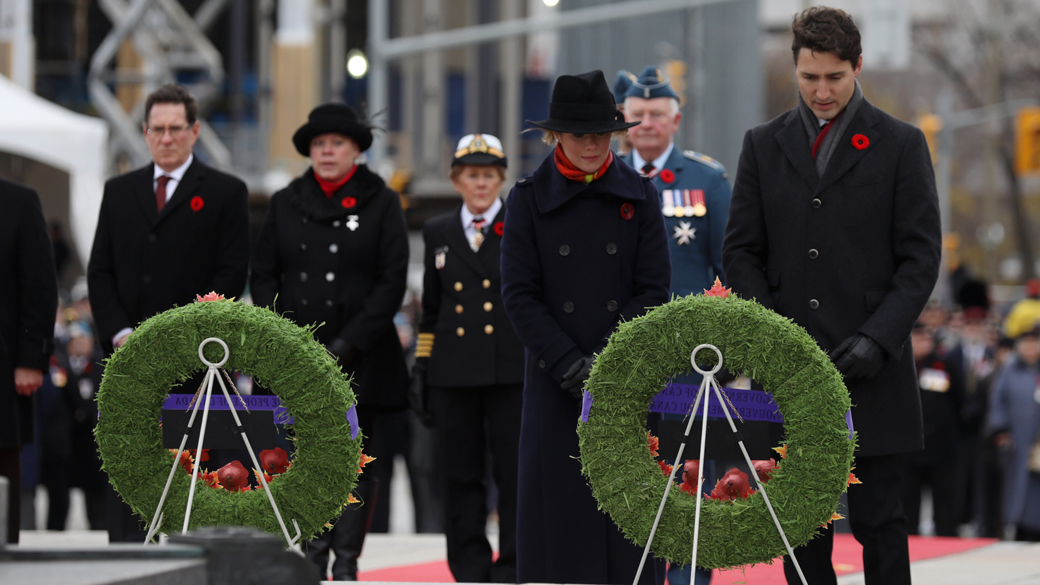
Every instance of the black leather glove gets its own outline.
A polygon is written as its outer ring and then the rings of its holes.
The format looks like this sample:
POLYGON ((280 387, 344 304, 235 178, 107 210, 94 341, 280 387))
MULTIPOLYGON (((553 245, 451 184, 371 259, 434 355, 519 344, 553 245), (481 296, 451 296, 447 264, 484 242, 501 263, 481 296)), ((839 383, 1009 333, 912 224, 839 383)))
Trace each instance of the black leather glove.
POLYGON ((355 359, 357 352, 357 348, 345 340, 337 337, 331 341, 327 347, 328 351, 338 358, 337 360, 341 368, 348 368, 355 359))
POLYGON ((576 398, 581 398, 582 396, 584 382, 588 379, 595 359, 591 356, 585 356, 575 361, 566 372, 562 376, 561 388, 567 391, 576 398))
POLYGON ((848 378, 870 378, 877 374, 885 362, 884 350, 874 340, 863 334, 858 333, 843 341, 831 354, 831 360, 837 369, 848 378))
POLYGON ((432 412, 429 407, 429 401, 428 390, 426 386, 425 379, 429 358, 417 358, 412 370, 412 375, 409 387, 408 399, 412 410, 425 427, 430 428, 435 427, 435 420, 432 412))

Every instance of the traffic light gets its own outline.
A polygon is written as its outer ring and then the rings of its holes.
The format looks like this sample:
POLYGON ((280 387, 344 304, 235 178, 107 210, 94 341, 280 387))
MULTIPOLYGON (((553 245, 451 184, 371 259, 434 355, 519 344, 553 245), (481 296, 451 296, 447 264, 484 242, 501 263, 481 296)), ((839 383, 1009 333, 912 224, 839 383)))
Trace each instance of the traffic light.
POLYGON ((942 129, 943 125, 942 119, 937 115, 929 113, 923 113, 918 116, 917 121, 917 125, 924 133, 931 156, 932 164, 938 163, 939 153, 939 134, 942 129))
POLYGON ((1019 110, 1016 117, 1015 142, 1015 167, 1017 175, 1023 175, 1040 173, 1040 107, 1027 107, 1019 110))

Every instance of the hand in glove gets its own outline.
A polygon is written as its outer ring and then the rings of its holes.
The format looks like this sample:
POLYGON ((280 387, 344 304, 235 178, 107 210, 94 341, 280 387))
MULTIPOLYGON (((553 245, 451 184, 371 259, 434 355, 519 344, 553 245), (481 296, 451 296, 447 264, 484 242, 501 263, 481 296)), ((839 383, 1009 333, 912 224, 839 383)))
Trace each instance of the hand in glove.
POLYGON ((327 347, 328 351, 337 357, 338 364, 343 368, 348 368, 355 359, 357 352, 357 348, 345 340, 337 337, 331 341, 327 347))
POLYGON ((836 368, 848 378, 870 378, 877 374, 884 363, 884 351, 874 340, 863 334, 858 333, 843 341, 832 353, 830 357, 836 368))
POLYGON ((581 398, 582 396, 584 382, 588 379, 595 359, 591 356, 587 356, 577 359, 566 372, 562 376, 561 388, 567 391, 576 398, 581 398))
POLYGON ((408 397, 411 408, 423 425, 428 428, 432 428, 435 424, 435 420, 432 412, 429 408, 429 401, 428 390, 425 383, 425 378, 428 365, 428 358, 417 358, 412 370, 412 375, 408 397))

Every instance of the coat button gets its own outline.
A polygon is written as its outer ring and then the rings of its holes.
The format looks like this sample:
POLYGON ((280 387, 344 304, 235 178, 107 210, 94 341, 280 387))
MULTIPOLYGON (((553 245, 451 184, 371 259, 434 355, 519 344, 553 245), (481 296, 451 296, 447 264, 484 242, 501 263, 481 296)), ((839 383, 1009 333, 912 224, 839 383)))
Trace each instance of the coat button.
POLYGON ((465 332, 464 328, 460 327, 459 326, 456 330, 456 332, 457 336, 461 337, 464 336, 465 332))
POLYGON ((565 256, 569 255, 570 251, 570 249, 569 245, 561 245, 559 249, 559 252, 561 256, 565 256))
POLYGON ((332 226, 335 228, 339 228, 341 224, 341 221, 339 220, 335 220, 334 222, 333 220, 332 226))
POLYGON ((330 271, 326 273, 325 277, 328 282, 331 282, 335 280, 335 273, 330 271))
POLYGON ((607 304, 607 310, 611 312, 615 312, 617 310, 618 306, 616 301, 612 300, 610 300, 607 304))
POLYGON ((301 272, 300 275, 300 281, 302 282, 306 282, 308 277, 306 272, 301 272))
POLYGON ((819 305, 819 304, 818 300, 814 299, 810 299, 809 304, 810 309, 814 309, 812 310, 818 309, 819 305))
POLYGON ((149 243, 154 243, 157 239, 156 235, 154 234, 149 234, 147 239, 149 243))
POLYGON ((301 299, 300 304, 305 307, 308 306, 308 300, 306 299, 301 299))
POLYGON ((329 247, 329 251, 334 254, 338 252, 338 246, 336 243, 332 243, 329 247))
POLYGON ((572 313, 574 309, 574 305, 573 303, 568 301, 564 303, 563 308, 566 313, 572 313))
POLYGON ((810 249, 808 253, 809 258, 811 259, 815 259, 817 258, 819 254, 817 250, 815 249, 810 249))
POLYGON ((490 335, 494 332, 494 328, 491 324, 487 324, 484 328, 484 332, 489 335, 490 335))
POLYGON ((482 284, 483 288, 488 289, 489 289, 491 285, 491 281, 488 279, 483 279, 482 284))
POLYGON ((152 279, 150 275, 145 273, 142 277, 142 281, 146 284, 151 283, 152 279))
POLYGON ((611 255, 615 255, 617 251, 617 245, 613 243, 608 243, 606 247, 606 250, 607 254, 611 255))
POLYGON ((307 247, 306 243, 301 243, 300 247, 300 251, 302 252, 306 252, 307 251, 307 247))
POLYGON ((545 361, 543 360, 539 360, 538 363, 539 368, 544 369, 546 366, 545 361))
POLYGON ((463 285, 462 283, 457 281, 454 285, 454 290, 458 292, 463 290, 463 285))
POLYGON ((328 300, 326 300, 325 305, 330 308, 334 306, 334 301, 330 299, 328 300))
POLYGON ((814 209, 818 209, 822 204, 822 201, 818 198, 814 198, 811 203, 811 204, 814 209))
POLYGON ((483 309, 487 312, 491 312, 493 308, 493 306, 491 302, 485 302, 483 306, 483 309))
POLYGON ((307 224, 308 222, 308 218, 306 217, 302 217, 301 219, 301 223, 303 224, 307 224))
POLYGON ((464 308, 461 304, 457 304, 455 307, 455 312, 458 314, 462 314, 464 310, 464 308))

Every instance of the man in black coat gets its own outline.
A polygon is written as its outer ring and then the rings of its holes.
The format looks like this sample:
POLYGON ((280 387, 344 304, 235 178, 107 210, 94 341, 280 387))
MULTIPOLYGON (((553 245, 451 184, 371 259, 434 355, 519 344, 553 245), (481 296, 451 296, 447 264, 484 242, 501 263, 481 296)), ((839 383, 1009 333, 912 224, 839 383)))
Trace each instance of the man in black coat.
MULTIPOLYGON (((923 448, 920 396, 908 334, 936 283, 940 257, 940 228, 936 189, 927 146, 921 132, 877 109, 864 99, 856 80, 862 66, 860 36, 849 14, 831 8, 813 7, 795 17, 793 51, 801 99, 798 107, 746 133, 738 168, 723 251, 723 268, 734 291, 794 320, 811 334, 845 376, 853 404, 852 415, 859 438, 854 472, 864 483, 848 488, 849 518, 854 535, 863 545, 866 583, 910 583, 906 520, 900 502, 903 469, 899 454, 923 448)), ((832 528, 794 552, 810 583, 836 583, 831 561, 832 528)), ((784 560, 789 584, 800 582, 789 559, 784 560)))
POLYGON ((23 444, 33 442, 33 394, 42 383, 52 349, 55 317, 57 306, 57 284, 52 250, 39 197, 33 189, 0 179, 0 203, 5 211, 0 216, 0 282, 5 283, 0 288, 0 410, 5 414, 0 429, 0 475, 8 478, 7 542, 18 544, 20 520, 20 451, 23 444))
MULTIPOLYGON (((185 88, 166 84, 151 94, 146 101, 143 129, 154 163, 109 180, 105 187, 99 220, 88 266, 88 285, 98 338, 107 354, 122 346, 136 325, 158 313, 193 301, 197 296, 214 290, 228 298, 241 296, 247 277, 249 254, 247 189, 241 180, 205 165, 191 154, 199 133, 196 102, 185 88)), ((128 508, 113 497, 109 506, 125 511, 125 518, 109 517, 110 541, 143 541, 144 535, 128 508)), ((189 382, 184 389, 195 390, 189 382)))

